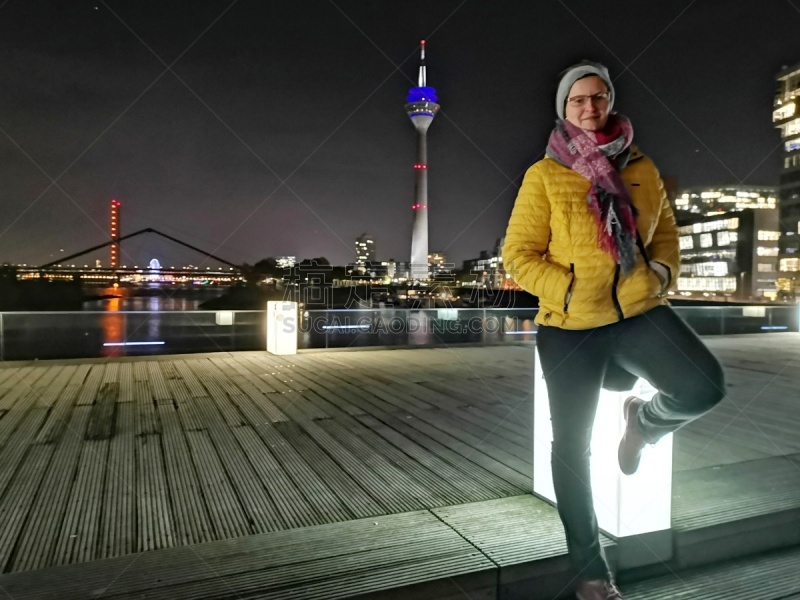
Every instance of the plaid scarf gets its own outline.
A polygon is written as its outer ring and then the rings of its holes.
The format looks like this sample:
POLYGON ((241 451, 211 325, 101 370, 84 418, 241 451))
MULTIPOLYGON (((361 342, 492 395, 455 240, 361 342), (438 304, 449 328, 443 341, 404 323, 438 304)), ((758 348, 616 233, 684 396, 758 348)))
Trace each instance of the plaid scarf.
MULTIPOLYGON (((598 145, 595 135, 559 118, 549 138, 546 154, 586 178, 592 183, 587 202, 597 221, 598 235, 598 247, 610 254, 620 266, 622 273, 626 275, 632 270, 636 260, 637 210, 633 205, 629 193, 613 160, 619 158, 621 163, 626 157, 620 156, 630 145, 633 137, 633 129, 629 120, 622 115, 612 114, 609 118, 606 131, 619 130, 619 135, 608 144, 598 145)), ((619 164, 620 170, 625 164, 619 164)))

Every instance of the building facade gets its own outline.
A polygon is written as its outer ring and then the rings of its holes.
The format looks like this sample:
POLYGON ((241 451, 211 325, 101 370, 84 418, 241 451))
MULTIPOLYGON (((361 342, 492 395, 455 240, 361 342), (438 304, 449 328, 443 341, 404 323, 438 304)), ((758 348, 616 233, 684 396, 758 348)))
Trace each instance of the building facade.
POLYGON ((780 203, 779 212, 781 237, 779 246, 778 265, 778 285, 780 297, 787 299, 794 299, 800 296, 800 111, 797 106, 800 101, 800 63, 783 69, 776 77, 777 86, 772 117, 773 122, 780 131, 783 143, 783 157, 779 188, 780 203))
POLYGON ((771 186, 730 185, 726 186, 687 188, 678 193, 674 200, 676 215, 678 219, 687 214, 711 216, 732 211, 748 209, 769 209, 774 210, 778 208, 778 189, 771 186))
POLYGON ((745 301, 776 299, 778 245, 780 237, 777 209, 757 209, 749 208, 710 216, 685 216, 679 219, 679 239, 681 258, 681 268, 677 283, 677 294, 688 297, 711 297, 745 301))
POLYGON ((370 235, 365 233, 356 239, 355 244, 355 252, 356 256, 355 263, 355 268, 363 272, 366 268, 367 263, 376 263, 375 245, 374 240, 370 235))

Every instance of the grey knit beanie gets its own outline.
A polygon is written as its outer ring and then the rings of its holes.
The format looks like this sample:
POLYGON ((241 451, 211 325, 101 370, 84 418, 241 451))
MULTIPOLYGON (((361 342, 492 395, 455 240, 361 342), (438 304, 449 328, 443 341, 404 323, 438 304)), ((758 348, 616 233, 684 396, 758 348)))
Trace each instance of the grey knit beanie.
POLYGON ((613 85, 607 69, 603 64, 588 61, 584 61, 566 69, 562 74, 557 90, 556 101, 556 111, 560 119, 565 119, 565 108, 568 95, 574 83, 578 80, 585 77, 594 75, 602 79, 606 85, 610 94, 609 101, 609 112, 613 107, 615 94, 613 85))

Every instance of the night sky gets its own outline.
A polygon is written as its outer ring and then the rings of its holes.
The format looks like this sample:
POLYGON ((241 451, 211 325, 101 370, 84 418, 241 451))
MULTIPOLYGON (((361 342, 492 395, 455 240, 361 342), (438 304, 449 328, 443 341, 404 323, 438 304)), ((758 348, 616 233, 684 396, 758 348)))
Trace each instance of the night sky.
MULTIPOLYGON (((457 264, 492 248, 503 232, 524 170, 542 155, 554 118, 554 95, 559 71, 584 57, 607 63, 617 88, 616 110, 632 118, 639 147, 653 158, 663 174, 677 178, 679 187, 708 184, 777 184, 782 142, 771 123, 774 77, 783 66, 800 62, 800 0, 730 1, 552 1, 220 0, 168 1, 0 0, 0 262, 42 264, 107 240, 109 200, 122 201, 122 234, 150 226, 238 264, 276 255, 324 256, 337 265, 353 261, 354 239, 364 231, 375 237, 379 259, 409 260, 416 135, 403 109, 408 88, 416 84, 419 39, 428 39, 428 84, 436 88, 442 108, 429 132, 429 245, 457 264)), ((123 263, 141 265, 156 257, 166 264, 218 265, 156 236, 144 236, 123 245, 123 263)), ((109 257, 105 250, 72 262, 82 264, 109 257)))

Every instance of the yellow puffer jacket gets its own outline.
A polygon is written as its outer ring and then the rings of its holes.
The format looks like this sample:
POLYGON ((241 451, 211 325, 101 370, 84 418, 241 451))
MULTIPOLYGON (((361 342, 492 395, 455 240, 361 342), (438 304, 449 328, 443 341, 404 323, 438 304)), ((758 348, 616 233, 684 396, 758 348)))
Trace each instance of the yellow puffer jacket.
POLYGON ((596 220, 587 203, 591 183, 579 174, 548 157, 534 164, 526 173, 509 221, 503 251, 504 268, 522 288, 539 298, 540 309, 535 321, 541 325, 572 329, 586 329, 606 325, 644 312, 658 305, 668 303, 663 292, 675 282, 679 272, 679 251, 677 227, 659 173, 650 159, 632 148, 631 158, 621 173, 638 213, 638 231, 650 262, 656 261, 667 268, 670 280, 664 285, 637 249, 637 264, 627 276, 623 276, 613 258, 598 247, 596 220))

